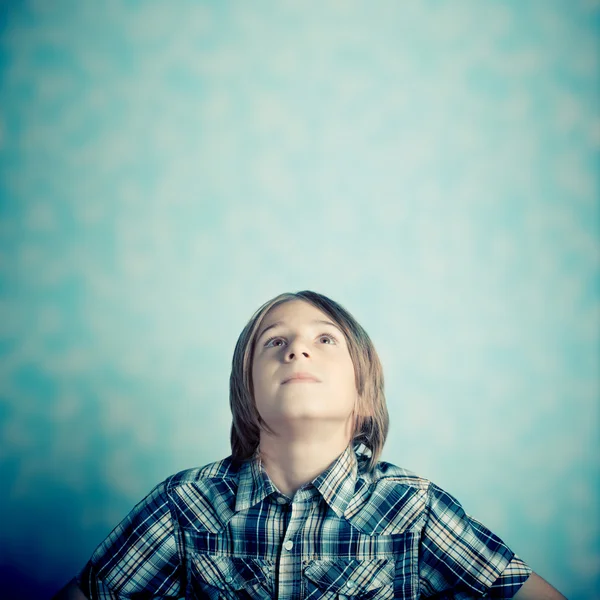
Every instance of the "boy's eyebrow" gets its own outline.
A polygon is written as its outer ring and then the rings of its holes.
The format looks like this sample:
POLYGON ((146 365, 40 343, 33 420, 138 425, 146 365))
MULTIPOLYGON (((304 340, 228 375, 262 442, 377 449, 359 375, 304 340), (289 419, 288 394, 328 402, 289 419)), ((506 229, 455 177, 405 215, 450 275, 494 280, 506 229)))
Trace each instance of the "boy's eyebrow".
MULTIPOLYGON (((326 320, 315 319, 310 322, 316 324, 324 324, 332 326, 338 330, 343 336, 343 333, 339 326, 334 323, 334 322, 326 320)), ((269 325, 263 329, 256 339, 257 342, 267 331, 271 329, 284 324, 284 321, 278 321, 269 325)))

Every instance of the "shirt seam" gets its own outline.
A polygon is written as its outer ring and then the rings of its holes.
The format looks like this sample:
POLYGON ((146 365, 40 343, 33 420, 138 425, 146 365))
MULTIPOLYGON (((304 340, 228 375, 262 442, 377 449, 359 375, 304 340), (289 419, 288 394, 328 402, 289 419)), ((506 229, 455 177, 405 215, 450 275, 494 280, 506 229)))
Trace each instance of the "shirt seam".
MULTIPOLYGON (((167 505, 172 523, 173 523, 174 535, 179 562, 181 569, 180 581, 187 587, 187 565, 185 549, 185 537, 182 528, 176 515, 176 513, 171 495, 173 487, 172 484, 173 475, 167 479, 166 486, 166 493, 167 505)), ((185 590, 180 590, 180 596, 183 591, 185 590)))

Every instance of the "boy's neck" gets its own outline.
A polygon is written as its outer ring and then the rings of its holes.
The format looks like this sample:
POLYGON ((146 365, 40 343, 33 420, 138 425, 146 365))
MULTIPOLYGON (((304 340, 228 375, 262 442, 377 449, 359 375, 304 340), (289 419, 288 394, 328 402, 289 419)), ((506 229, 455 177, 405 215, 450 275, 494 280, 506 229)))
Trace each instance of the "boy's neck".
POLYGON ((275 436, 265 433, 261 434, 260 449, 260 455, 264 468, 272 481, 279 491, 291 498, 298 489, 315 478, 326 470, 345 450, 350 442, 348 434, 328 435, 317 435, 314 431, 307 435, 292 435, 288 432, 275 436))

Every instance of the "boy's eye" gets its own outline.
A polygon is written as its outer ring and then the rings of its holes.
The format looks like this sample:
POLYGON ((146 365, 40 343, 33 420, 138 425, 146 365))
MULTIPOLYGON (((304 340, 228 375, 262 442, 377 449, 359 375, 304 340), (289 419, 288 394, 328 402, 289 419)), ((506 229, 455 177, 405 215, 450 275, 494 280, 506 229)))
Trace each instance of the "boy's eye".
MULTIPOLYGON (((285 341, 283 338, 274 336, 270 338, 265 342, 264 347, 279 347, 285 343, 285 341)), ((318 338, 321 342, 329 345, 338 343, 335 337, 329 334, 321 334, 318 338)))

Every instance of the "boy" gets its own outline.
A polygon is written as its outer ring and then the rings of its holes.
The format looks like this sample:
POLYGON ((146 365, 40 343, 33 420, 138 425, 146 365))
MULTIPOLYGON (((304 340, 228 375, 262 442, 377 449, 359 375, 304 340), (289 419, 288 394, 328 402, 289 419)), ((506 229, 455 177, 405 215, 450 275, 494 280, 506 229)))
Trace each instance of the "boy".
POLYGON ((565 598, 521 561, 498 537, 465 513, 456 500, 432 483, 393 465, 378 461, 388 430, 381 364, 367 333, 343 307, 321 294, 307 291, 277 296, 258 309, 240 335, 234 353, 230 383, 230 401, 233 417, 231 436, 232 456, 222 461, 174 475, 155 487, 99 546, 78 576, 56 598, 194 598, 320 599, 349 598, 465 598, 484 597, 551 600, 565 598))

